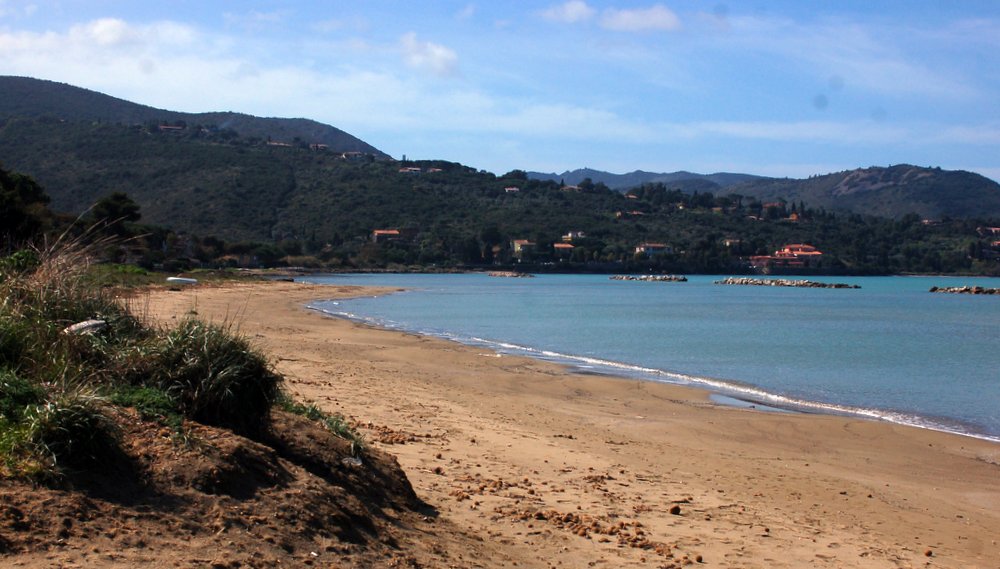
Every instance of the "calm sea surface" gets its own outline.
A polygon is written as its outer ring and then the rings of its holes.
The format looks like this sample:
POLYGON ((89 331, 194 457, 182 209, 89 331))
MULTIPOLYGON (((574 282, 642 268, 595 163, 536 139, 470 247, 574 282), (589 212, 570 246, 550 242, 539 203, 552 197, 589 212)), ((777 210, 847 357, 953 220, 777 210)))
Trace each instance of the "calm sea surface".
POLYGON ((726 396, 783 408, 851 413, 1000 440, 1000 297, 928 293, 930 286, 976 285, 1000 288, 1000 279, 920 277, 812 278, 820 281, 859 284, 860 290, 788 288, 714 285, 722 277, 695 276, 685 283, 612 282, 606 275, 541 275, 530 280, 466 275, 353 275, 317 276, 302 280, 318 283, 404 287, 407 292, 378 297, 312 303, 314 309, 384 327, 442 337, 507 353, 539 357, 594 371, 661 381, 704 386, 726 396))

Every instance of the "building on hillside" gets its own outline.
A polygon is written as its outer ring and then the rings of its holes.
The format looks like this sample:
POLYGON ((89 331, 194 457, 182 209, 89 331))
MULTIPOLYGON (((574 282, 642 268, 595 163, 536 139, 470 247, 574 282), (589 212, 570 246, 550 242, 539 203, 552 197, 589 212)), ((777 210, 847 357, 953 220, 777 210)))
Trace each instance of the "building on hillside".
POLYGON ((534 256, 536 249, 536 243, 526 239, 516 239, 511 242, 511 248, 513 252, 513 256, 520 261, 534 256))
POLYGON ((771 255, 762 255, 750 257, 751 264, 755 269, 762 270, 782 269, 787 268, 793 269, 814 268, 818 266, 824 254, 813 246, 805 244, 789 244, 776 251, 771 255))
POLYGON ((373 243, 383 243, 391 241, 398 241, 401 237, 401 232, 397 229, 375 229, 370 236, 373 243))
POLYGON ((509 194, 514 193, 518 193, 520 192, 520 188, 515 186, 510 186, 504 188, 505 193, 509 194))
POLYGON ((658 254, 673 254, 675 250, 671 246, 661 243, 656 243, 647 242, 639 244, 635 248, 635 255, 643 255, 649 258, 658 254))
POLYGON ((556 243, 552 245, 555 257, 559 259, 565 259, 569 258, 572 254, 575 248, 573 244, 567 243, 556 243))
POLYGON ((575 240, 586 238, 586 233, 582 231, 570 231, 561 237, 561 240, 565 243, 571 243, 575 240))

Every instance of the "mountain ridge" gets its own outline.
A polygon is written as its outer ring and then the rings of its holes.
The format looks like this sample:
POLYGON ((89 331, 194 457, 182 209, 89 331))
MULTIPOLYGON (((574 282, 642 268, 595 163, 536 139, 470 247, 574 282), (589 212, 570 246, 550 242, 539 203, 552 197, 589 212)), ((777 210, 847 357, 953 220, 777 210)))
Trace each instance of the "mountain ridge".
POLYGON ((262 117, 229 111, 194 113, 167 110, 132 102, 95 91, 58 82, 19 76, 0 76, 0 119, 16 117, 31 118, 49 117, 73 121, 90 120, 134 125, 155 122, 166 124, 186 123, 192 125, 214 126, 220 129, 230 129, 242 136, 291 143, 297 140, 307 144, 323 144, 338 152, 359 152, 384 158, 389 156, 363 140, 337 128, 311 119, 297 118, 262 117))
POLYGON ((671 183, 692 180, 708 181, 720 187, 726 187, 734 184, 766 177, 748 174, 720 172, 709 174, 699 174, 683 170, 669 173, 660 173, 637 170, 623 174, 615 174, 586 167, 570 171, 565 171, 561 174, 536 172, 532 171, 526 173, 530 179, 561 181, 574 186, 589 177, 593 183, 603 183, 612 189, 619 190, 626 190, 640 185, 644 183, 671 183))
MULTIPOLYGON (((183 180, 184 191, 195 194, 241 184, 240 194, 248 195, 249 181, 233 173, 267 172, 269 190, 250 201, 233 196, 227 214, 240 215, 255 204, 275 212, 294 191, 297 168, 313 169, 306 160, 286 165, 267 153, 247 154, 255 145, 314 147, 334 153, 359 153, 378 159, 390 157, 365 142, 334 127, 308 119, 263 118, 234 112, 186 113, 157 109, 66 84, 24 77, 0 76, 0 131, 6 131, 0 158, 36 175, 52 188, 56 205, 77 212, 93 204, 97 190, 149 192, 151 202, 143 207, 173 207, 153 190, 164 185, 152 163, 171 175, 171 184, 183 180), (114 125, 179 141, 226 142, 243 146, 241 150, 210 144, 194 149, 183 144, 151 146, 109 127, 114 125), (133 179, 132 189, 122 182, 95 185, 92 178, 97 174, 133 179), (58 151, 62 156, 45 156, 58 151)), ((646 184, 661 185, 690 194, 738 195, 765 203, 783 200, 826 210, 897 218, 913 213, 927 219, 1000 217, 1000 184, 974 173, 904 165, 862 168, 801 179, 767 177, 727 172, 700 174, 684 171, 658 173, 639 170, 620 175, 587 168, 557 173, 513 171, 534 182, 561 182, 574 186, 588 178, 620 192, 646 184)), ((319 181, 323 175, 313 172, 305 177, 319 181)))

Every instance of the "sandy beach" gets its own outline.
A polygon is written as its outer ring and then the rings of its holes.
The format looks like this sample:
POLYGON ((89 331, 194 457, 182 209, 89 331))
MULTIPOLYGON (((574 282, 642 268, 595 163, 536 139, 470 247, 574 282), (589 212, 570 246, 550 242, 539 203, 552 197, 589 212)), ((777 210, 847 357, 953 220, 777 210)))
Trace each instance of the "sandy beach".
POLYGON ((420 498, 439 513, 422 527, 406 528, 399 546, 421 567, 787 567, 1000 567, 1000 444, 927 430, 844 417, 770 412, 716 405, 702 390, 618 378, 577 374, 553 364, 497 354, 441 340, 376 329, 328 317, 303 307, 308 301, 391 291, 273 282, 155 290, 135 300, 138 309, 167 325, 192 313, 203 319, 230 322, 269 353, 294 394, 353 421, 372 444, 395 454, 420 498))

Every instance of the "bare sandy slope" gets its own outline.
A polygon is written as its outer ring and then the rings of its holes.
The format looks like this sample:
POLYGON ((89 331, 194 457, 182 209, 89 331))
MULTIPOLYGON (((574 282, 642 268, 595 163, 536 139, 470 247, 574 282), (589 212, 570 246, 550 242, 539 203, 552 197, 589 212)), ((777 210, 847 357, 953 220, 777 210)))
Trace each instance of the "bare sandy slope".
POLYGON ((413 543, 401 543, 421 566, 546 567, 676 567, 691 562, 717 567, 1000 567, 1000 445, 962 437, 850 418, 756 411, 712 405, 702 391, 622 379, 573 374, 555 365, 497 354, 434 339, 364 327, 303 309, 308 300, 360 294, 357 289, 284 283, 260 283, 154 292, 143 301, 149 314, 168 322, 192 312, 209 319, 229 319, 270 352, 295 393, 360 424, 370 440, 397 456, 419 497, 439 510, 440 520, 409 534, 413 543), (435 551, 433 532, 454 526, 472 535, 468 550, 435 551))

